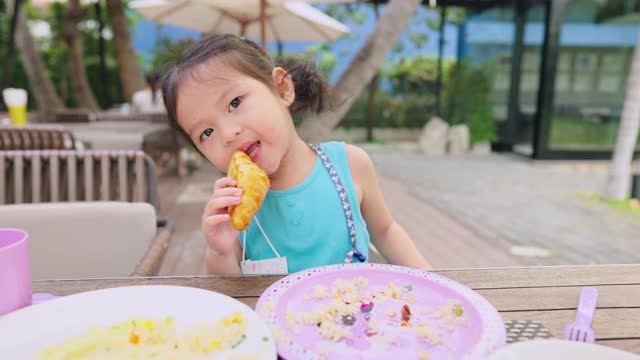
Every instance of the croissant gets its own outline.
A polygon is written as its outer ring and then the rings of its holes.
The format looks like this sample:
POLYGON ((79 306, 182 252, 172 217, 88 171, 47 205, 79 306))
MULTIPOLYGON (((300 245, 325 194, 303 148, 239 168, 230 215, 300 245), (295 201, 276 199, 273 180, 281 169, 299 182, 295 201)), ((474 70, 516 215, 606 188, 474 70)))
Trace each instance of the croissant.
POLYGON ((237 183, 238 188, 244 189, 240 204, 228 207, 228 212, 233 227, 239 231, 245 230, 249 225, 251 220, 255 215, 261 206, 268 190, 270 185, 269 179, 266 173, 252 161, 250 157, 243 151, 238 150, 233 153, 230 161, 228 171, 228 176, 234 179, 237 183))

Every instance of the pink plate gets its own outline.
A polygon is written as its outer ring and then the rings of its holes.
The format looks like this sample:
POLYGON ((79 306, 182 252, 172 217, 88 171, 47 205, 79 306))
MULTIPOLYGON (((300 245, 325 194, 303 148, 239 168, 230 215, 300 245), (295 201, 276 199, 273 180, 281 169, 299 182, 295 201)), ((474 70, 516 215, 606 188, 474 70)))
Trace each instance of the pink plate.
POLYGON ((387 359, 391 356, 395 359, 419 359, 428 356, 428 360, 449 359, 484 359, 506 343, 506 330, 502 319, 494 307, 480 295, 464 285, 430 272, 392 265, 368 264, 340 264, 309 269, 290 275, 271 285, 261 296, 256 305, 257 312, 274 331, 278 354, 286 360, 303 359, 387 359), (312 324, 320 308, 331 303, 342 307, 343 298, 336 295, 337 289, 346 283, 356 286, 363 279, 367 279, 367 286, 354 288, 352 294, 341 292, 345 296, 359 296, 358 305, 345 301, 351 310, 345 310, 328 321, 324 338, 320 331, 321 324, 312 324), (402 309, 405 304, 409 307, 411 314, 407 323, 402 325, 402 309), (328 340, 328 334, 335 334, 335 328, 343 335, 328 340), (373 310, 367 314, 366 307, 371 299, 373 303, 373 310), (358 310, 346 318, 342 315, 353 310, 354 304, 358 310), (364 302, 365 310, 359 308, 364 302))

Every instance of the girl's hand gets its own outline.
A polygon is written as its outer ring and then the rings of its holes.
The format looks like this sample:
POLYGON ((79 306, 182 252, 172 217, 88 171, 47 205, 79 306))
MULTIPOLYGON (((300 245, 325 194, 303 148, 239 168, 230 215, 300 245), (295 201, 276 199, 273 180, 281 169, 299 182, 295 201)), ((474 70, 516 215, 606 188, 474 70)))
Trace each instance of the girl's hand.
POLYGON ((237 182, 229 177, 225 177, 215 181, 213 193, 205 207, 202 219, 202 230, 209 247, 217 254, 221 256, 233 255, 237 240, 238 232, 232 226, 230 222, 230 217, 227 212, 228 205, 239 205, 243 190, 236 187, 237 182))

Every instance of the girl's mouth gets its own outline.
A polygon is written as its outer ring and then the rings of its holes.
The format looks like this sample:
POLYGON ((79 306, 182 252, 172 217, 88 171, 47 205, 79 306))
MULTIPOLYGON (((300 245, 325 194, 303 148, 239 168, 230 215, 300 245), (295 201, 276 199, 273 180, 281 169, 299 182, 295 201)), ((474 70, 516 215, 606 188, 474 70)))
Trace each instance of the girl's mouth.
POLYGON ((249 146, 245 151, 245 152, 251 159, 254 163, 259 159, 260 155, 261 146, 261 142, 257 141, 249 146))

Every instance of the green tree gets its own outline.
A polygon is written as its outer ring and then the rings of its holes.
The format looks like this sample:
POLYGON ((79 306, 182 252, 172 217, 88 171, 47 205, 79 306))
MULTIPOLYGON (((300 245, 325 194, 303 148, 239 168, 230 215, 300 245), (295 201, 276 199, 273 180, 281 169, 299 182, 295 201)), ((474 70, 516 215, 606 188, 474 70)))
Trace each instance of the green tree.
MULTIPOLYGON (((102 2, 98 11, 97 4, 89 4, 82 7, 84 14, 83 19, 78 25, 80 40, 83 49, 82 54, 88 82, 91 89, 95 95, 100 108, 110 108, 114 103, 121 103, 125 101, 119 75, 119 70, 112 38, 109 37, 110 29, 107 25, 102 32, 106 37, 104 53, 105 73, 102 73, 100 50, 100 30, 98 24, 98 14, 102 17, 103 24, 107 24, 106 5, 102 2)), ((65 3, 55 2, 49 6, 48 11, 42 12, 31 12, 30 17, 35 20, 45 21, 51 26, 52 38, 40 40, 39 51, 42 55, 51 78, 63 100, 64 104, 68 107, 75 107, 82 106, 77 96, 77 92, 72 90, 72 84, 70 74, 70 61, 63 34, 65 29, 67 17, 67 7, 65 3)))
POLYGON ((87 77, 84 58, 84 48, 80 32, 78 28, 80 22, 85 15, 79 0, 69 0, 64 23, 62 36, 67 46, 69 61, 69 75, 75 96, 80 107, 92 110, 98 110, 99 107, 89 83, 87 77))
MULTIPOLYGON (((374 31, 334 87, 334 92, 337 96, 337 103, 341 105, 336 109, 326 111, 321 114, 309 116, 299 127, 299 131, 302 137, 311 141, 320 141, 338 124, 353 104, 361 98, 361 94, 365 87, 371 84, 371 80, 376 76, 378 68, 383 64, 387 56, 394 48, 398 51, 405 46, 399 39, 409 22, 426 20, 422 17, 414 17, 421 2, 417 0, 392 0, 387 3, 374 31)), ((464 16, 464 12, 455 9, 446 18, 458 23, 464 16)), ((419 45, 424 45, 429 38, 413 33, 409 41, 419 45)), ((373 101, 381 97, 374 93, 368 97, 373 101)), ((341 14, 329 13, 339 19, 341 14)))
POLYGON ((305 51, 305 56, 302 58, 309 59, 316 59, 320 73, 326 78, 329 78, 335 69, 337 62, 337 57, 335 53, 331 49, 327 43, 323 43, 312 46, 305 51))
POLYGON ((126 10, 125 1, 121 0, 107 0, 107 8, 113 36, 113 41, 116 51, 120 78, 127 103, 131 101, 134 92, 143 89, 145 85, 141 68, 136 54, 132 44, 129 28, 129 21, 126 15, 125 8, 126 10))
POLYGON ((465 61, 449 67, 445 81, 443 118, 452 124, 466 124, 469 128, 472 143, 496 140, 496 135, 495 123, 492 112, 492 102, 490 97, 491 83, 486 68, 475 66, 469 62, 465 61))
POLYGON ((192 39, 186 39, 174 40, 163 35, 157 43, 155 47, 151 61, 151 67, 163 73, 167 71, 175 62, 176 60, 185 49, 194 42, 192 39))
MULTIPOLYGON (((16 45, 20 54, 21 63, 24 68, 29 81, 31 94, 35 99, 37 106, 40 121, 47 121, 53 118, 55 112, 63 107, 63 103, 58 95, 46 69, 44 60, 36 47, 35 41, 27 25, 27 11, 20 11, 17 21, 15 37, 16 45)), ((13 14, 12 2, 7 2, 7 14, 13 14)), ((26 6, 24 10, 29 9, 26 6)))

